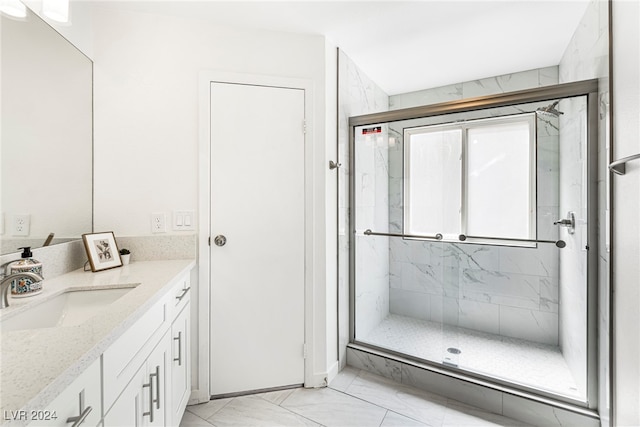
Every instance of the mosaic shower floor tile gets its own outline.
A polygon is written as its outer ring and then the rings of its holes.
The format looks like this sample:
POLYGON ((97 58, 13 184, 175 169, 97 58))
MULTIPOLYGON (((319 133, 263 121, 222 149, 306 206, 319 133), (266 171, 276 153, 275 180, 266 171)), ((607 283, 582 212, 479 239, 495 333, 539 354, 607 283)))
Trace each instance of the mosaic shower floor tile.
POLYGON ((454 326, 392 314, 386 318, 366 337, 357 339, 361 342, 368 343, 423 359, 453 365, 472 372, 578 399, 583 397, 577 388, 576 383, 559 347, 481 332, 454 326))

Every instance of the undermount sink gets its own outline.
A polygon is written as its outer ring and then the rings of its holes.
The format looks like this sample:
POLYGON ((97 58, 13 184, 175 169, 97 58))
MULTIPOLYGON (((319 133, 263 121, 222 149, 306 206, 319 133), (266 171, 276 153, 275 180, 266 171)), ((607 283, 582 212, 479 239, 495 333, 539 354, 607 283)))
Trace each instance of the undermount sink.
POLYGON ((133 287, 119 288, 88 290, 69 290, 52 298, 36 304, 0 322, 0 330, 9 331, 79 325, 98 314, 105 308, 133 289, 133 287))

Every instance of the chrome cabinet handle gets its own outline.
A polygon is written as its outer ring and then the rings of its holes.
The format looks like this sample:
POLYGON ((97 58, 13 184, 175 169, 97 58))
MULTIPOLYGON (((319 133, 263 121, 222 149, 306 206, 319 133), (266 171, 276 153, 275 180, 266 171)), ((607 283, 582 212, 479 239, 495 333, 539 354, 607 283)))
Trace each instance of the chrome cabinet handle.
POLYGON ((73 422, 72 427, 77 427, 81 425, 92 410, 92 406, 88 406, 82 412, 79 416, 69 417, 66 422, 68 423, 73 422))
POLYGON ((73 423, 71 427, 77 427, 81 425, 85 420, 89 414, 92 410, 91 406, 84 408, 84 389, 79 394, 79 408, 80 408, 78 416, 69 417, 66 421, 66 423, 73 423))
POLYGON ((156 404, 156 409, 160 409, 160 367, 158 364, 156 367, 156 372, 151 374, 150 373, 150 377, 155 377, 156 379, 156 399, 152 402, 156 404))
POLYGON ((153 376, 156 374, 150 374, 149 379, 149 383, 143 384, 143 388, 149 388, 149 411, 147 412, 143 412, 142 416, 149 416, 149 419, 152 424, 154 421, 154 409, 153 402, 154 404, 153 395, 153 376))
POLYGON ((181 339, 181 331, 179 331, 178 334, 178 336, 173 338, 174 341, 178 340, 178 357, 173 359, 173 361, 177 361, 179 366, 182 366, 181 357, 181 346, 182 348, 181 339))
POLYGON ((175 297, 178 301, 181 301, 188 292, 189 292, 190 288, 190 287, 183 289, 181 294, 180 295, 175 297))

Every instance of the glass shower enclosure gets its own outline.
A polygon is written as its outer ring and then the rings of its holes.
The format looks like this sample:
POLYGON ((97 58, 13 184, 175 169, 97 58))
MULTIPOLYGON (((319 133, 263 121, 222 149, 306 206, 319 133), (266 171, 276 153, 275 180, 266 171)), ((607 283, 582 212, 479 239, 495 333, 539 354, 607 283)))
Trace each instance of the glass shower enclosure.
POLYGON ((585 407, 595 407, 597 398, 596 357, 596 320, 597 272, 596 187, 597 81, 588 81, 350 118, 350 250, 351 342, 397 357, 468 378, 585 407))

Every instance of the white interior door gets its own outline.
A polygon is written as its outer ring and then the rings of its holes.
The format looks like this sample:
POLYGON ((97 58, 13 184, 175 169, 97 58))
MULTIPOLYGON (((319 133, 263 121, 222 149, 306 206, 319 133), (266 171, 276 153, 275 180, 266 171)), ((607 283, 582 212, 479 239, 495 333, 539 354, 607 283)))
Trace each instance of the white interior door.
POLYGON ((210 387, 212 395, 228 394, 304 383, 304 220, 304 90, 288 88, 211 82, 211 150, 210 245, 211 291, 210 387), (217 235, 226 237, 226 243, 220 247, 215 243, 217 235))

